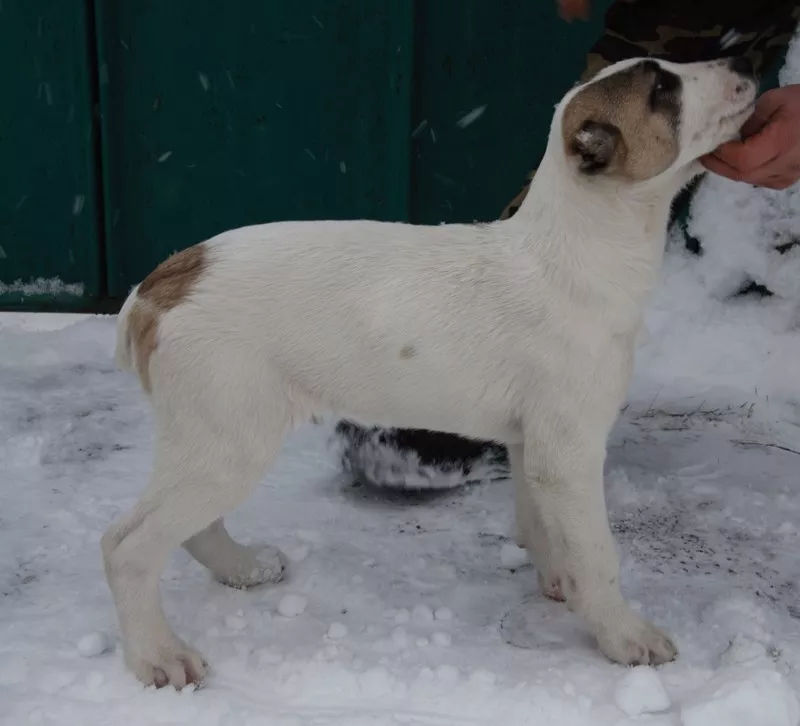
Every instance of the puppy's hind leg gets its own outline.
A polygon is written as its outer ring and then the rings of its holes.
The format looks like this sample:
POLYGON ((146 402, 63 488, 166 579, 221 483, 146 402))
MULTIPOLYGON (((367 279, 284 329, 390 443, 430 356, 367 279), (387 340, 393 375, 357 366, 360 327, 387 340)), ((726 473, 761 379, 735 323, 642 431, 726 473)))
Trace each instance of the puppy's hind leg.
POLYGON ((188 404, 179 411, 175 405, 169 412, 156 410, 158 425, 155 468, 150 484, 133 510, 104 535, 102 545, 106 572, 117 610, 126 662, 142 682, 162 686, 170 684, 179 689, 189 683, 198 683, 203 679, 207 666, 201 655, 181 641, 169 628, 162 609, 158 585, 160 575, 172 550, 186 542, 220 574, 225 574, 226 556, 241 564, 241 552, 216 521, 243 502, 279 451, 286 428, 281 421, 271 420, 268 425, 253 410, 256 403, 229 399, 218 406, 218 414, 233 410, 237 415, 227 420, 218 416, 202 416, 188 404), (229 549, 220 556, 210 555, 208 550, 216 541, 229 549))
POLYGON ((277 548, 269 546, 258 548, 241 545, 231 538, 220 518, 183 544, 184 548, 200 563, 209 569, 217 581, 232 588, 244 589, 270 582, 277 582, 282 579, 286 564, 284 556, 277 548))

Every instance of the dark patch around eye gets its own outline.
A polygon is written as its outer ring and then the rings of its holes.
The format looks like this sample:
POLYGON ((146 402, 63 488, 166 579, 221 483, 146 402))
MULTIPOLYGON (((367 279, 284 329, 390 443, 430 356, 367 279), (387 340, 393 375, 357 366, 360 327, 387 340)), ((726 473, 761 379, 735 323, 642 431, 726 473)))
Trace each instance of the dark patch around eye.
POLYGON ((649 105, 652 111, 665 113, 673 117, 674 121, 678 120, 680 109, 680 93, 682 86, 682 81, 678 76, 657 66, 649 96, 649 105))
POLYGON ((679 91, 681 87, 681 79, 676 75, 670 72, 661 69, 658 80, 656 85, 661 88, 664 92, 671 93, 675 93, 679 91))
POLYGON ((657 75, 662 71, 661 66, 654 60, 645 60, 640 64, 640 68, 647 73, 651 73, 657 75))

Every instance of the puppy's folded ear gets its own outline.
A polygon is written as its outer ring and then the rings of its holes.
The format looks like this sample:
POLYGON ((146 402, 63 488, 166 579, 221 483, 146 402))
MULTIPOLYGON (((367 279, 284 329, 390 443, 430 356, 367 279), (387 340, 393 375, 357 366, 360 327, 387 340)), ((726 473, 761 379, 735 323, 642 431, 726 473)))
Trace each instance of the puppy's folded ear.
POLYGON ((570 151, 579 157, 579 170, 588 175, 595 175, 606 172, 613 166, 622 146, 622 140, 621 133, 618 127, 613 124, 586 120, 574 134, 569 145, 570 151))

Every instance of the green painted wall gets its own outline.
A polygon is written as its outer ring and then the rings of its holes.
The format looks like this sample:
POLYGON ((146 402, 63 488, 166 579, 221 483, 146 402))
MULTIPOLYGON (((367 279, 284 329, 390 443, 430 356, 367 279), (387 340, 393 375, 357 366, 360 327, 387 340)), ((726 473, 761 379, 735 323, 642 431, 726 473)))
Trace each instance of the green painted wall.
POLYGON ((493 220, 519 191, 526 176, 537 163, 544 150, 555 104, 579 77, 585 66, 585 54, 602 31, 604 10, 611 2, 594 2, 591 23, 566 23, 557 17, 555 0, 489 2, 485 0, 432 0, 416 3, 415 36, 415 68, 413 102, 413 180, 410 217, 414 222, 493 220), (468 114, 483 113, 471 124, 468 114))
POLYGON ((542 154, 554 105, 581 73, 585 54, 601 30, 606 1, 593 3, 593 22, 566 24, 557 17, 554 0, 255 0, 221 3, 214 0, 0 0, 0 78, 6 91, 0 115, 0 306, 75 308, 114 304, 168 254, 232 227, 275 220, 360 217, 430 223, 495 219, 542 154), (43 277, 83 285, 80 297, 52 288, 37 296, 13 287, 14 281, 43 277))
POLYGON ((232 227, 277 220, 366 217, 398 221, 407 218, 408 196, 412 4, 403 0, 322 0, 222 3, 211 0, 141 0, 126 2, 98 0, 98 19, 104 162, 108 213, 106 234, 110 294, 121 296, 170 253, 232 227))
POLYGON ((102 258, 98 236, 98 215, 95 174, 97 167, 93 146, 92 54, 92 25, 85 3, 71 0, 2 0, 0 7, 0 86, 3 90, 0 111, 0 305, 10 307, 47 301, 68 307, 82 297, 69 291, 92 297, 103 294, 102 258), (41 295, 14 283, 29 283, 33 278, 58 279, 75 287, 66 290, 51 283, 37 286, 41 295))

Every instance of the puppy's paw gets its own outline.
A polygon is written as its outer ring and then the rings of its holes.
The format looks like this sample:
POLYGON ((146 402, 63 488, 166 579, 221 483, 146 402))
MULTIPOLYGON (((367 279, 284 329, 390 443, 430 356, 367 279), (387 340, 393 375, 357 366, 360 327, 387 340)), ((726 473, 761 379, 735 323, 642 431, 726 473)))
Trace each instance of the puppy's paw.
POLYGON ((630 666, 641 665, 660 665, 674 660, 679 652, 669 637, 653 625, 630 613, 626 617, 614 624, 599 628, 597 634, 598 645, 603 653, 611 660, 621 664, 630 666))
POLYGON ((246 547, 243 555, 237 561, 235 566, 224 572, 215 573, 215 577, 220 583, 236 589, 246 589, 268 583, 276 583, 282 579, 286 568, 286 557, 277 547, 266 545, 261 547, 246 547))
POLYGON ((147 686, 153 685, 160 689, 170 684, 178 691, 191 684, 197 686, 201 685, 208 669, 208 663, 200 653, 179 641, 167 646, 154 649, 151 653, 126 656, 126 660, 129 667, 140 681, 147 686))

